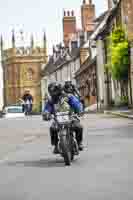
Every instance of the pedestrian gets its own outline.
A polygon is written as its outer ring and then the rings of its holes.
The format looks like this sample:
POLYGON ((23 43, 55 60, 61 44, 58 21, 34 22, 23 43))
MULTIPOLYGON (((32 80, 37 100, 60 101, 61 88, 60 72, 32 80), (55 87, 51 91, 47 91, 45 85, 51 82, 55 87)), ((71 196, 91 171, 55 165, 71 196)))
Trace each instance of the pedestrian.
POLYGON ((31 95, 29 90, 26 90, 22 98, 22 99, 24 102, 24 106, 23 107, 24 111, 27 111, 27 109, 30 114, 32 111, 33 103, 33 99, 32 95, 31 95))

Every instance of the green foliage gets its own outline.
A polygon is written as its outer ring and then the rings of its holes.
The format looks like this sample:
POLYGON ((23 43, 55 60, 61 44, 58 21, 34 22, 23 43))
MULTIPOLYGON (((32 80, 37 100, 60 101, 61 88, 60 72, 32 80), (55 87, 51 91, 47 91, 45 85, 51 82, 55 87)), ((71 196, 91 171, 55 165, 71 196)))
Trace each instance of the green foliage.
POLYGON ((128 67, 129 63, 128 48, 128 44, 125 40, 124 42, 118 43, 116 47, 112 47, 112 59, 111 57, 112 65, 112 74, 114 79, 119 80, 127 80, 128 76, 128 67))
POLYGON ((121 28, 119 27, 115 29, 109 38, 108 58, 108 65, 112 74, 113 79, 116 80, 120 81, 123 80, 128 80, 128 75, 129 57, 129 45, 127 39, 126 41, 124 30, 121 28))
POLYGON ((113 32, 111 35, 112 44, 115 46, 116 45, 117 47, 117 44, 122 42, 125 41, 125 32, 124 31, 121 27, 117 27, 113 32))
POLYGON ((120 100, 119 101, 118 103, 117 101, 117 106, 128 106, 128 97, 126 96, 121 96, 120 100))
POLYGON ((41 102, 39 103, 35 105, 34 104, 33 111, 34 113, 38 113, 41 112, 41 102))
POLYGON ((126 96, 122 96, 121 99, 121 104, 124 105, 128 105, 128 97, 126 96))

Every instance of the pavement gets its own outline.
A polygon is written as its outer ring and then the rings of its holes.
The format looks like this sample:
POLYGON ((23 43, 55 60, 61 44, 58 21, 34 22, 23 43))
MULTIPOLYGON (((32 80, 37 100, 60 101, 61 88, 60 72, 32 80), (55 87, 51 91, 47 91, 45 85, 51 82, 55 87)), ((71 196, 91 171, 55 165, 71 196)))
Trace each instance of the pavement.
MULTIPOLYGON (((103 114, 108 114, 115 115, 121 117, 132 119, 133 119, 133 109, 128 109, 127 107, 123 107, 119 108, 115 107, 117 108, 108 109, 110 110, 106 110, 102 111, 105 113, 103 114)), ((97 104, 94 104, 90 106, 85 109, 86 112, 90 113, 91 112, 95 112, 96 114, 97 111, 97 104)), ((101 106, 99 105, 98 105, 99 108, 101 106)))
POLYGON ((107 114, 115 115, 121 117, 132 119, 133 119, 133 109, 125 109, 127 110, 123 109, 117 109, 113 110, 105 110, 104 113, 107 114))
POLYGON ((65 167, 63 160, 60 156, 52 154, 52 149, 50 142, 48 128, 49 130, 49 123, 42 121, 40 116, 28 117, 24 119, 9 120, 1 119, 0 122, 0 194, 0 200, 62 200, 82 200, 133 200, 133 189, 132 191, 133 180, 132 172, 133 166, 133 122, 132 120, 115 116, 103 114, 87 114, 82 119, 82 124, 84 128, 84 150, 74 161, 70 167, 65 167))

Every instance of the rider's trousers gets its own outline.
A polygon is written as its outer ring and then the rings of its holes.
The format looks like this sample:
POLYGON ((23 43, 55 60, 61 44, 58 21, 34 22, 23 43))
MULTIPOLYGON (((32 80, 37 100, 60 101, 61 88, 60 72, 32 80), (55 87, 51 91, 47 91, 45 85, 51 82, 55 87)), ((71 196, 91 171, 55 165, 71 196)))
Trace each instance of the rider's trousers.
MULTIPOLYGON (((82 125, 78 122, 75 121, 72 126, 71 128, 73 132, 74 131, 76 135, 76 137, 77 143, 80 144, 82 142, 83 138, 83 129, 82 125)), ((57 127, 56 128, 55 123, 53 123, 50 128, 51 143, 53 145, 57 145, 58 141, 58 131, 59 131, 57 127)))

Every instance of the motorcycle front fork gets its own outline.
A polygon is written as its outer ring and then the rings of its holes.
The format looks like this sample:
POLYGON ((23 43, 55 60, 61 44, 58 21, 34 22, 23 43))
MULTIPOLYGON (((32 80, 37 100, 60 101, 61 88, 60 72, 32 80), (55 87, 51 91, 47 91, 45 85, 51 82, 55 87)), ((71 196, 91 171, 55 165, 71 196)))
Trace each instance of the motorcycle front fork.
MULTIPOLYGON (((72 149, 74 153, 74 155, 79 155, 79 151, 78 144, 76 139, 75 134, 71 133, 72 141, 71 139, 72 143, 71 146, 72 144, 72 149)), ((62 154, 63 153, 62 150, 61 145, 60 138, 58 135, 58 148, 60 153, 62 154)))

